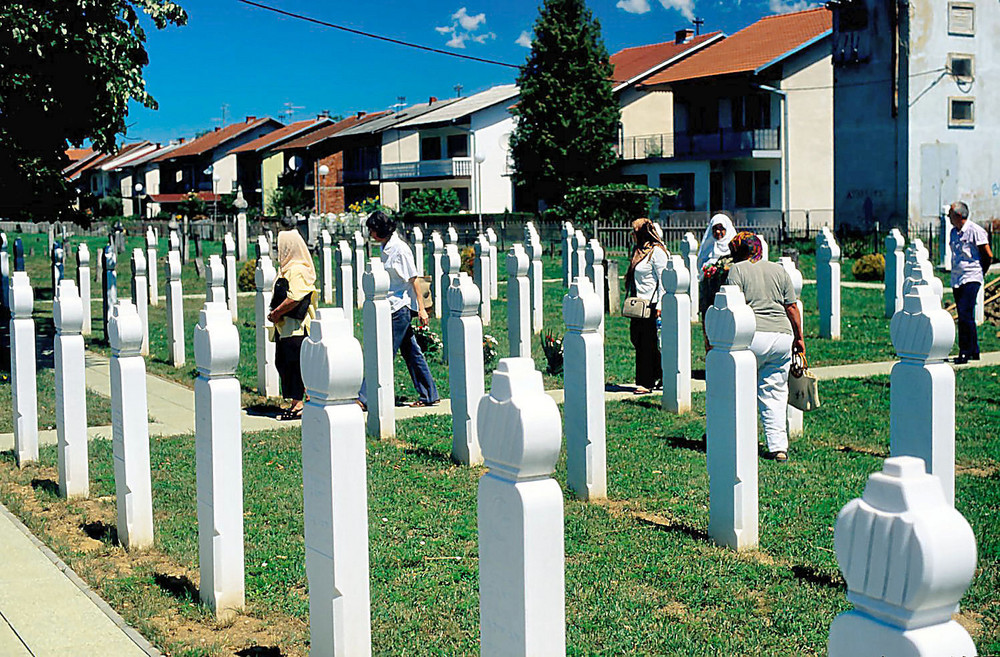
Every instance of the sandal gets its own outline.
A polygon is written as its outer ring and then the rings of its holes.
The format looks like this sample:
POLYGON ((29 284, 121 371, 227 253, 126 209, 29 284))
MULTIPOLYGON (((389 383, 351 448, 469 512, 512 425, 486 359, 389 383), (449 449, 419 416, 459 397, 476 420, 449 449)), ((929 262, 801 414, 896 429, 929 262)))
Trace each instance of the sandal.
POLYGON ((290 408, 285 411, 279 416, 279 420, 284 421, 289 421, 303 418, 302 417, 303 410, 304 406, 294 410, 290 408))
POLYGON ((428 407, 438 406, 441 400, 429 401, 418 400, 410 404, 410 406, 415 408, 428 407))
POLYGON ((651 390, 643 386, 637 386, 633 392, 633 394, 638 395, 642 395, 651 394, 651 390))
POLYGON ((772 452, 771 456, 774 461, 781 463, 787 462, 788 458, 786 452, 782 451, 772 452))

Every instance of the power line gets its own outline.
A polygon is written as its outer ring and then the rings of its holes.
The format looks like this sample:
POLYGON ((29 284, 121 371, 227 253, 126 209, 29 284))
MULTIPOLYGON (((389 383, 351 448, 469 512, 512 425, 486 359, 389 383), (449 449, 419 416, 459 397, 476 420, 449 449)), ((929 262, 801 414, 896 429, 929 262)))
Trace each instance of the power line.
POLYGON ((288 17, 312 23, 318 25, 394 44, 467 60, 473 61, 516 69, 520 69, 520 66, 504 62, 449 51, 359 30, 287 11, 250 0, 237 0, 237 2, 288 17))

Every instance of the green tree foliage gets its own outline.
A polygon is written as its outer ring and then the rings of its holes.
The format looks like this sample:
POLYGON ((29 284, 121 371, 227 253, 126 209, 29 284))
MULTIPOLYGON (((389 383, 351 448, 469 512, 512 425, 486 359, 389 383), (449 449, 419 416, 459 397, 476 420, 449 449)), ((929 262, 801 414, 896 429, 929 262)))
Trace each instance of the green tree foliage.
POLYGON ((401 212, 407 214, 439 214, 456 213, 462 208, 457 192, 451 188, 444 189, 425 189, 417 190, 409 194, 401 204, 401 212))
POLYGON ((140 14, 145 14, 158 29, 187 22, 185 10, 171 0, 11 0, 0 3, 0 217, 50 220, 69 217, 69 208, 75 192, 60 173, 69 163, 64 151, 70 143, 79 146, 89 139, 99 151, 114 152, 117 135, 123 134, 130 99, 154 110, 158 104, 146 90, 142 74, 148 60, 140 14))
POLYGON ((582 0, 545 0, 534 28, 535 35, 530 55, 517 80, 520 90, 520 101, 512 111, 517 117, 517 125, 511 139, 511 150, 514 166, 514 181, 522 198, 544 201, 548 205, 558 203, 570 188, 597 184, 617 160, 613 149, 619 124, 619 108, 612 92, 613 69, 601 35, 600 25, 582 0))
POLYGON ((284 216, 286 208, 293 213, 302 213, 307 212, 313 208, 313 195, 308 191, 288 185, 279 185, 269 202, 267 210, 270 216, 284 216))
POLYGON ((654 203, 677 195, 678 189, 654 188, 631 183, 621 184, 615 183, 601 186, 577 187, 568 191, 560 204, 552 208, 546 213, 546 217, 560 221, 570 221, 577 225, 586 223, 591 224, 597 220, 626 225, 637 218, 649 216, 654 203))
POLYGON ((195 192, 188 192, 185 196, 183 200, 176 204, 177 212, 189 219, 205 214, 207 210, 207 203, 199 197, 195 192))

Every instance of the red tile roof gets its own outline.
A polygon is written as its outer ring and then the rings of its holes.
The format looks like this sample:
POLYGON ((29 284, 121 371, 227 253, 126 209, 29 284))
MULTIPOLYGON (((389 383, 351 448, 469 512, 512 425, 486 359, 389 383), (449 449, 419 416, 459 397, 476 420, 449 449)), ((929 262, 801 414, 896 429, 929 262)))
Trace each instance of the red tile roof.
POLYGON ((338 133, 349 128, 387 114, 389 112, 384 111, 361 116, 355 115, 313 131, 301 137, 280 145, 274 150, 287 150, 303 148, 308 148, 334 136, 338 133))
POLYGON ((252 141, 231 150, 230 153, 252 152, 268 146, 280 140, 288 137, 300 131, 305 130, 313 126, 318 127, 329 121, 318 119, 309 119, 295 122, 264 135, 252 141))
POLYGON ((93 148, 82 148, 78 149, 70 148, 65 151, 67 156, 71 162, 76 162, 94 153, 93 148))
POLYGON ((707 34, 696 36, 684 43, 678 44, 674 41, 627 48, 620 51, 611 56, 610 61, 614 68, 614 81, 616 85, 632 81, 633 79, 658 67, 690 50, 700 48, 707 42, 718 38, 721 34, 719 31, 707 34))
MULTIPOLYGON (((170 194, 152 194, 148 196, 150 201, 161 204, 165 204, 178 203, 185 200, 189 193, 172 193, 170 194)), ((197 192, 198 199, 208 202, 222 200, 222 195, 209 192, 197 192)))
POLYGON ((832 30, 831 12, 824 8, 765 17, 727 38, 696 53, 646 80, 643 85, 654 85, 708 77, 739 73, 754 72, 832 30))
POLYGON ((273 119, 267 117, 258 119, 247 120, 216 129, 197 138, 152 160, 152 162, 160 162, 193 155, 200 155, 221 145, 226 142, 238 137, 244 133, 267 123, 271 123, 280 128, 283 124, 273 119))

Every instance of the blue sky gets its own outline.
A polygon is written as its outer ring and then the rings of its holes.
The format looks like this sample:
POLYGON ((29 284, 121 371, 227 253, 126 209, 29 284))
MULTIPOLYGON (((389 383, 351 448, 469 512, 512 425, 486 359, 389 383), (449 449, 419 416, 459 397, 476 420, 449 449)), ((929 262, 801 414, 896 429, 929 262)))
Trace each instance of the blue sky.
MULTIPOLYGON (((230 0, 179 0, 190 15, 186 27, 147 31, 150 63, 145 72, 148 89, 160 104, 156 112, 131 104, 127 139, 141 138, 164 142, 177 137, 188 137, 221 123, 224 103, 227 123, 247 115, 279 117, 287 102, 294 107, 293 121, 308 118, 324 110, 339 114, 388 109, 402 95, 408 104, 455 96, 455 84, 463 85, 462 95, 514 80, 516 70, 409 49, 286 18, 230 0)), ((536 0, 485 2, 478 0, 376 0, 345 2, 322 0, 259 0, 264 4, 357 29, 487 59, 522 64, 529 50, 525 46, 539 9, 536 0)), ((765 15, 818 5, 807 0, 590 0, 590 8, 601 23, 606 45, 612 53, 622 48, 668 40, 694 16, 705 18, 704 31, 721 30, 730 34, 765 15)))

